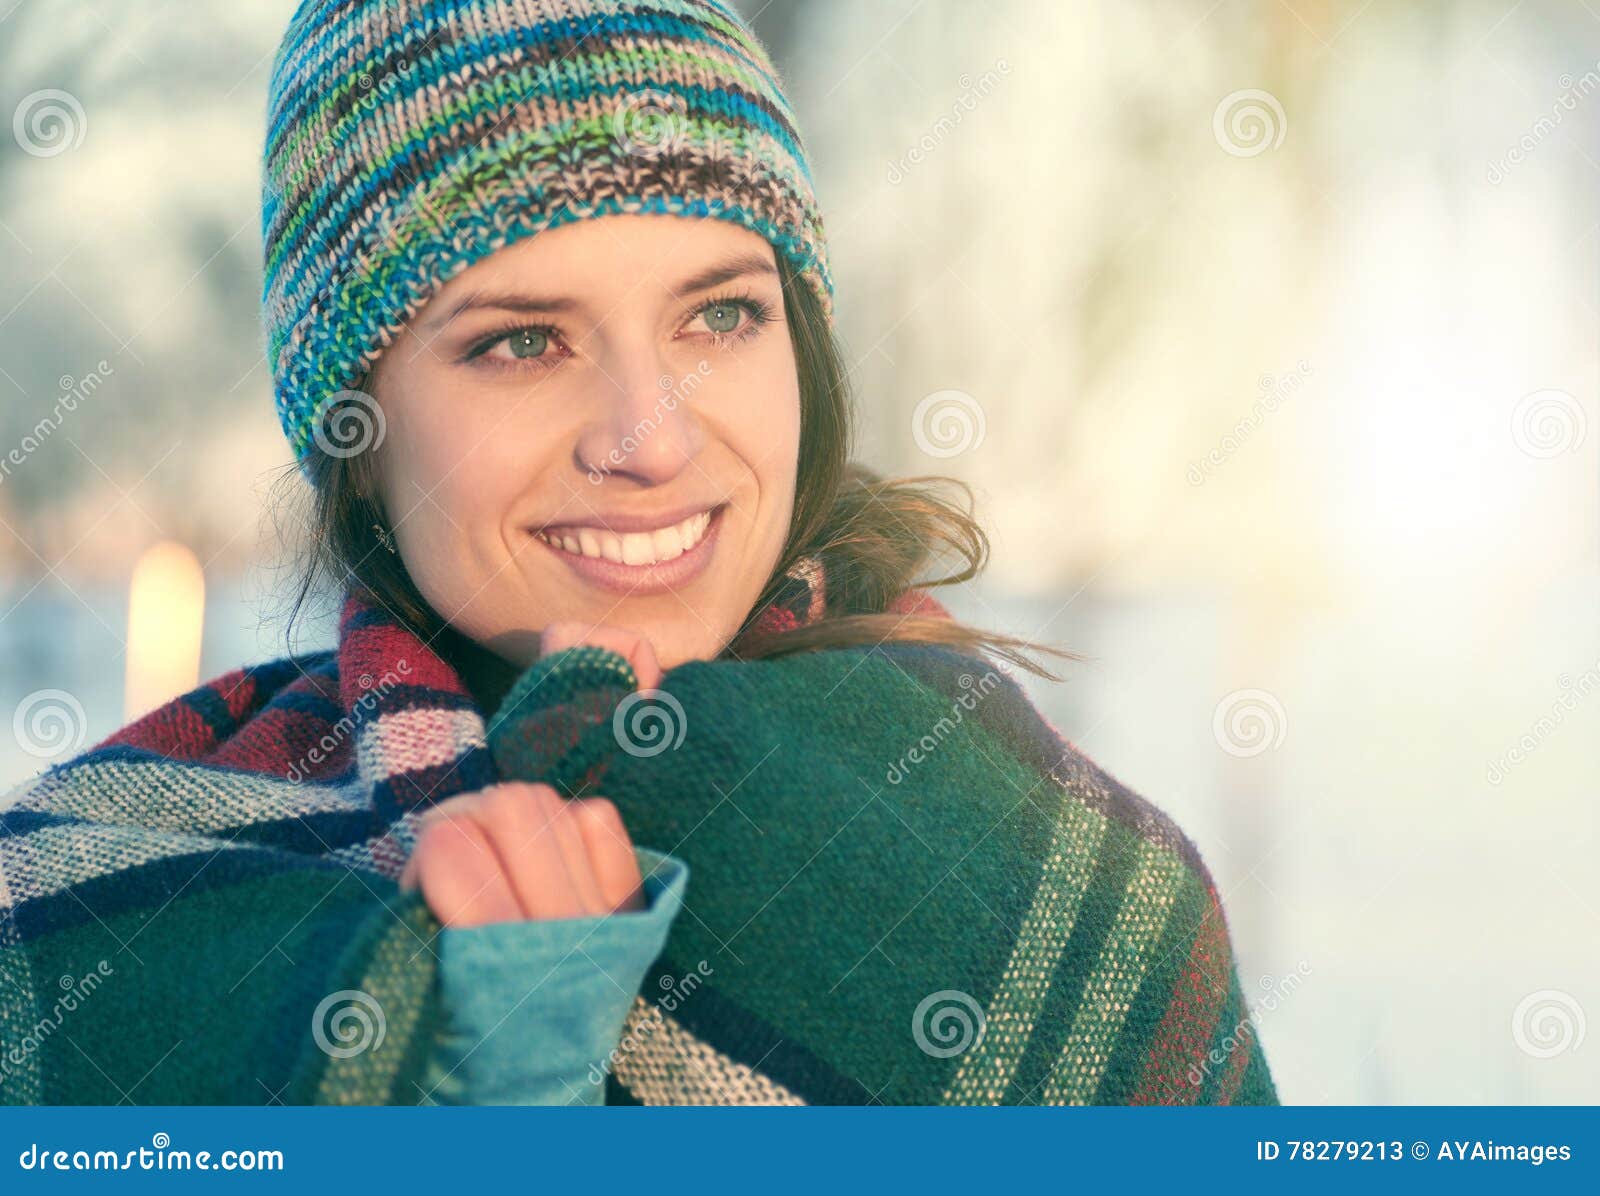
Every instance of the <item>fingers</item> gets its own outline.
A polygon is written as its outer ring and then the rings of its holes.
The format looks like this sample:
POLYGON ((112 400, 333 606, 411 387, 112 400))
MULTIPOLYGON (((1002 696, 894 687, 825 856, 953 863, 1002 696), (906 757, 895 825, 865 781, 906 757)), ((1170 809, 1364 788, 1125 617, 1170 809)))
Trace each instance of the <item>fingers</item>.
POLYGON ((430 908, 445 926, 472 926, 499 921, 590 916, 643 906, 641 880, 630 839, 614 806, 604 799, 564 800, 549 785, 509 782, 442 801, 417 820, 417 844, 400 877, 402 888, 420 887, 430 908))
POLYGON ((484 830, 468 815, 436 819, 419 838, 413 855, 416 879, 429 906, 441 923, 448 926, 471 926, 523 918, 522 907, 484 830))
POLYGON ((570 918, 606 912, 586 847, 564 800, 548 785, 508 783, 488 789, 482 809, 483 822, 506 865, 512 886, 522 904, 524 918, 570 918))
POLYGON ((652 642, 641 636, 634 651, 628 658, 632 664, 640 690, 653 690, 658 688, 663 677, 663 670, 659 664, 652 642))
POLYGON ((633 845, 615 805, 607 799, 598 797, 577 800, 571 803, 573 818, 584 839, 605 908, 609 911, 643 908, 645 904, 641 876, 633 845))
POLYGON ((612 650, 629 660, 641 689, 656 689, 664 676, 653 646, 645 635, 622 628, 599 625, 592 626, 579 622, 559 622, 547 626, 541 634, 540 649, 541 658, 578 645, 588 645, 612 650))
MULTIPOLYGON (((481 797, 481 792, 472 792, 454 797, 428 807, 418 819, 412 831, 419 846, 425 831, 453 815, 463 813, 474 806, 481 797)), ((420 860, 414 844, 413 851, 407 859, 397 882, 402 890, 420 887, 420 860)))

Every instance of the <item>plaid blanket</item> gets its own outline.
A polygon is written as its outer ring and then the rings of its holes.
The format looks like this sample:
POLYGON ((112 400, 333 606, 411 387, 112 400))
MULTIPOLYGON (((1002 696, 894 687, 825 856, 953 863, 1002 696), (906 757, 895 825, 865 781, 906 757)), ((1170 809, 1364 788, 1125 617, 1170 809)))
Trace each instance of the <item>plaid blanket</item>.
MULTIPOLYGON (((236 670, 184 695, 16 791, 0 815, 0 1102, 57 1104, 426 1103, 419 1079, 439 1024, 435 920, 418 893, 395 885, 428 804, 506 778, 535 779, 616 800, 637 843, 678 856, 693 870, 686 903, 612 1054, 600 1066, 609 1103, 779 1103, 1026 1104, 1275 1102, 1275 1092, 1237 975, 1217 891, 1191 843, 1167 819, 1060 739, 1009 677, 982 660, 941 648, 900 645, 680 665, 654 694, 640 694, 622 657, 583 647, 547 658, 522 675, 492 719, 476 707, 458 671, 379 608, 352 595, 343 606, 337 649, 236 670)), ((801 574, 762 619, 767 631, 810 621, 824 609, 820 573, 801 574)), ((916 596, 903 609, 939 609, 916 596)))

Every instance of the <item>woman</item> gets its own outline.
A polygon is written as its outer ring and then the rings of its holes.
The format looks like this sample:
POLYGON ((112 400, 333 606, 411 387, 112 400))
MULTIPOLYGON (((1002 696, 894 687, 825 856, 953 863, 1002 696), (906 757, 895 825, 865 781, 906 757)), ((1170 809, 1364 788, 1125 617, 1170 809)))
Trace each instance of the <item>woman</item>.
POLYGON ((238 670, 182 697, 29 786, 6 817, 1 876, 11 897, 0 1027, 17 1042, 5 1096, 32 1101, 554 1103, 1226 1103, 1276 1100, 1237 978, 1217 892, 1192 846, 1169 821, 1058 739, 1007 673, 1030 646, 957 624, 916 584, 933 561, 954 554, 963 581, 983 566, 985 537, 933 482, 885 482, 848 463, 850 421, 820 215, 794 119, 768 56, 736 16, 715 0, 410 0, 382 5, 306 0, 292 19, 274 68, 264 175, 266 317, 278 412, 314 498, 316 559, 298 598, 325 574, 346 591, 337 650, 238 670), (77 973, 69 1044, 36 1029, 50 979, 77 973), (79 994, 91 975, 118 996, 79 994))

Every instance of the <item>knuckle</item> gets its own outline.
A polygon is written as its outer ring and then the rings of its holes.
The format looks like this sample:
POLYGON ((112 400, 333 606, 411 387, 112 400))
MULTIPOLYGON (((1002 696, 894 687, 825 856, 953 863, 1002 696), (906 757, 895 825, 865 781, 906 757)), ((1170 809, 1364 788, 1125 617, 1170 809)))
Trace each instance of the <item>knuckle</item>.
POLYGON ((603 796, 590 796, 571 803, 580 816, 593 821, 615 821, 620 824, 620 815, 613 801, 603 796))
POLYGON ((489 787, 483 791, 481 807, 484 814, 492 819, 501 818, 520 804, 522 798, 515 786, 503 784, 489 787))
POLYGON ((602 832, 606 841, 615 841, 621 845, 629 845, 630 839, 619 811, 611 800, 603 797, 590 797, 574 803, 574 817, 581 820, 589 826, 602 832))
POLYGON ((442 860, 454 860, 479 846, 480 841, 470 819, 447 816, 441 816, 422 829, 418 834, 412 855, 419 870, 433 865, 442 860))
POLYGON ((545 804, 544 797, 539 791, 548 787, 522 782, 507 782, 491 786, 482 791, 481 812, 486 821, 493 825, 504 826, 519 822, 526 818, 529 812, 541 808, 545 804))
POLYGON ((438 850, 438 845, 446 835, 460 833, 452 825, 453 819, 448 815, 441 814, 432 818, 418 829, 415 844, 414 854, 420 858, 438 850))

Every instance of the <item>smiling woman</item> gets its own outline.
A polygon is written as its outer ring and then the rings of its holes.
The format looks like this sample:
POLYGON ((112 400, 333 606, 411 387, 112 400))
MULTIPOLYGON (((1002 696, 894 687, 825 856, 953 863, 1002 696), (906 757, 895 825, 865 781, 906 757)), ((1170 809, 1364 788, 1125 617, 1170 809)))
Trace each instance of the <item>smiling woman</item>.
MULTIPOLYGON (((0 1028, 23 1022, 37 977, 69 974, 138 938, 141 966, 73 1028, 113 1065, 97 1075, 143 1074, 144 1100, 465 1103, 784 1103, 1023 1104, 1272 1102, 1276 1095, 1238 979, 1218 892, 1193 846, 1169 820, 1061 740, 1029 704, 1008 665, 1038 668, 1028 644, 957 623, 926 592, 983 567, 985 535, 934 479, 884 480, 850 460, 851 408, 818 209, 797 128, 769 57, 738 17, 717 0, 408 0, 380 5, 304 0, 274 66, 265 176, 266 315, 278 413, 316 507, 300 602, 327 577, 343 596, 338 648, 234 671, 161 708, 28 787, 7 819, 32 850, 0 856, 0 891, 24 893, 0 991, 0 1028)), ((90 1101, 108 1091, 67 1052, 45 1046, 6 1096, 90 1101)))
POLYGON ((548 622, 601 619, 649 635, 664 666, 716 656, 741 626, 779 561, 793 510, 801 409, 794 353, 784 320, 784 296, 770 243, 732 222, 663 215, 614 215, 570 224, 496 252, 452 279, 384 352, 368 382, 385 418, 386 436, 371 457, 378 503, 422 600, 457 630, 520 665, 537 659, 537 631, 548 622), (670 402, 688 379, 696 379, 692 395, 670 402), (541 284, 563 294, 536 298, 541 284))
POLYGON ((511 681, 505 662, 526 665, 539 657, 539 620, 589 619, 603 597, 608 623, 647 632, 667 667, 732 649, 746 658, 827 646, 912 641, 982 649, 1049 676, 1031 656, 1053 650, 911 610, 889 610, 912 587, 959 583, 982 570, 988 545, 980 526, 946 495, 962 488, 949 478, 883 480, 850 461, 851 409, 846 368, 824 302, 772 245, 734 222, 658 214, 614 214, 566 224, 481 259, 440 288, 361 377, 322 408, 322 431, 301 468, 314 484, 316 536, 295 607, 301 609, 318 584, 357 581, 418 636, 458 649, 490 701, 511 681), (827 563, 830 618, 776 640, 757 625, 801 562, 827 563), (945 557, 957 565, 941 577, 924 574, 945 557), (339 444, 342 416, 356 439, 339 444))

